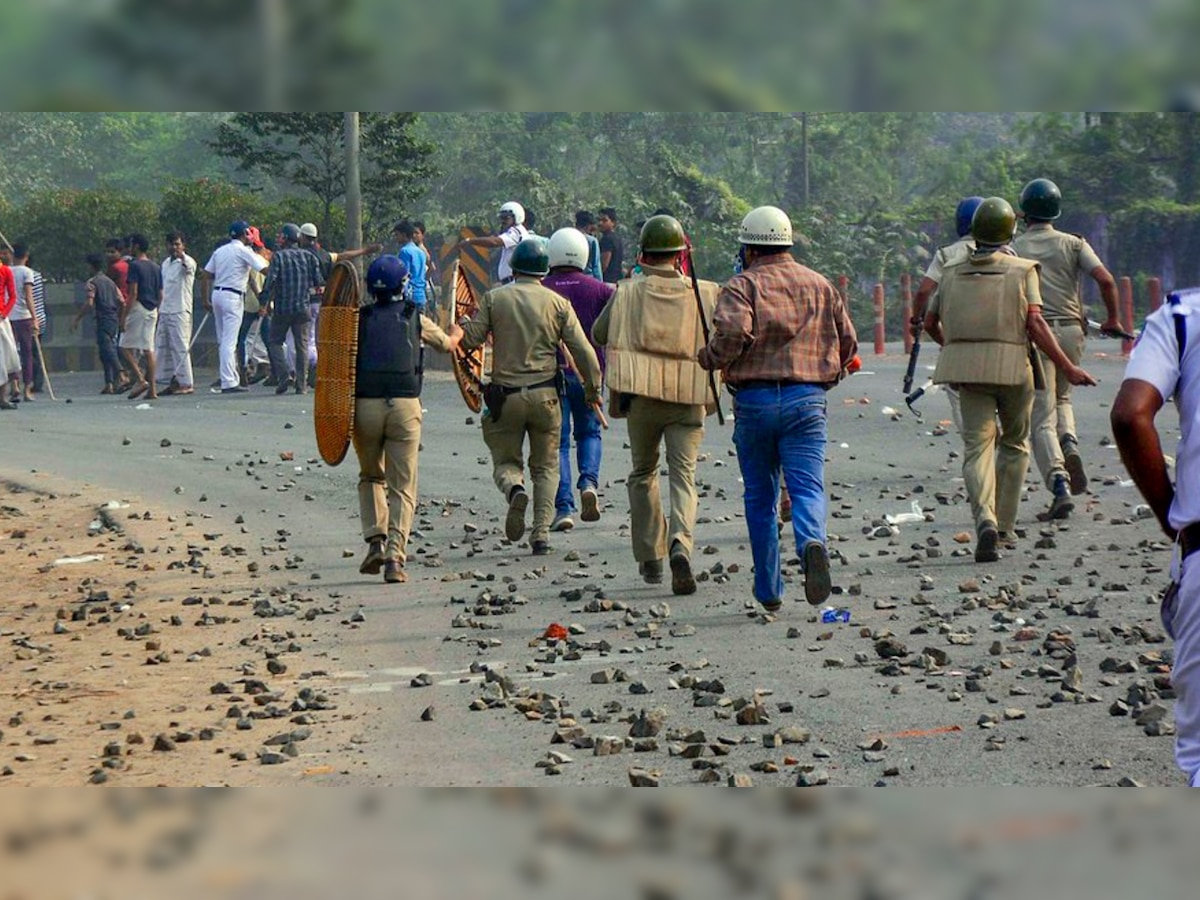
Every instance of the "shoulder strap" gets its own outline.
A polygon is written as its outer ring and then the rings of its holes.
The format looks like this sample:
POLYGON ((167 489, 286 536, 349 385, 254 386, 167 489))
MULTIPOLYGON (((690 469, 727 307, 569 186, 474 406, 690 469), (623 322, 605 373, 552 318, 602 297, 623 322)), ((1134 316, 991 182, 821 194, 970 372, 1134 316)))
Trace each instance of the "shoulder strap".
POLYGON ((1176 292, 1172 292, 1168 297, 1168 304, 1171 308, 1177 342, 1178 360, 1181 366, 1187 343, 1187 329, 1186 325, 1187 315, 1182 311, 1181 296, 1176 292))

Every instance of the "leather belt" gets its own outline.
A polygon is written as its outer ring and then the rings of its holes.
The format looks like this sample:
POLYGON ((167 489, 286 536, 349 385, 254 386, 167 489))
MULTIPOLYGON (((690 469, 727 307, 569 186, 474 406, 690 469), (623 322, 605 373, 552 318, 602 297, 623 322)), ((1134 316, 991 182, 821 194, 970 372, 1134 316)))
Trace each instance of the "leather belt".
POLYGON ((228 287, 218 286, 213 289, 219 291, 223 291, 233 293, 239 296, 244 296, 245 291, 242 291, 228 287))
POLYGON ((753 379, 730 384, 731 388, 738 390, 745 389, 764 389, 762 388, 775 389, 783 388, 806 383, 801 381, 791 380, 765 380, 753 379))
POLYGON ((1178 539, 1181 550, 1181 558, 1185 559, 1194 552, 1200 549, 1200 522, 1193 522, 1178 531, 1178 539))
POLYGON ((521 387, 513 387, 501 386, 501 389, 505 395, 510 395, 523 391, 550 388, 554 388, 558 385, 555 378, 548 379, 550 380, 535 384, 521 387))

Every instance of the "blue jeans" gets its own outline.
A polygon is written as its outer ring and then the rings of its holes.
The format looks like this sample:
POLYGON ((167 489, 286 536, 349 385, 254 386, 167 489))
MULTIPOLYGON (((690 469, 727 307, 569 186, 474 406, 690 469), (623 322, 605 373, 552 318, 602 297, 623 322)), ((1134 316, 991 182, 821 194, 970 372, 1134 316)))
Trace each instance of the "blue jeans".
POLYGON ((575 487, 581 490, 587 487, 596 488, 598 484, 602 445, 600 420, 595 410, 586 404, 583 384, 574 373, 565 372, 565 395, 562 399, 562 421, 559 454, 560 479, 555 500, 555 510, 557 515, 569 515, 575 511, 574 495, 572 490, 571 445, 571 435, 574 435, 579 476, 575 487))
POLYGON ((783 590, 777 520, 777 509, 781 468, 792 503, 792 522, 798 554, 803 558, 803 548, 810 542, 825 543, 827 506, 824 484, 824 465, 826 442, 826 400, 824 388, 818 385, 800 384, 738 389, 734 401, 735 422, 734 439, 744 485, 744 505, 755 570, 754 595, 760 602, 782 599, 783 590))

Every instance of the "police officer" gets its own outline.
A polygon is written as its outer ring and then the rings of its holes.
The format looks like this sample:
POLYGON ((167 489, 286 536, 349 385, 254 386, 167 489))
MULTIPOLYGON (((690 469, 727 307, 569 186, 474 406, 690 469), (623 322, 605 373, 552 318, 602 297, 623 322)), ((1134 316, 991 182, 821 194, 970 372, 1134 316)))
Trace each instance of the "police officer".
MULTIPOLYGON (((944 268, 949 263, 968 256, 975 246, 970 233, 974 213, 984 198, 979 196, 969 196, 959 201, 955 213, 956 241, 937 250, 920 283, 913 302, 913 314, 911 322, 914 337, 919 337, 924 325, 924 319, 929 301, 940 285, 944 268)), ((949 386, 945 391, 950 405, 951 417, 957 431, 961 433, 962 423, 958 392, 949 386)))
POLYGON ((1072 384, 1095 384, 1095 379, 1067 357, 1042 318, 1036 262, 1006 255, 1001 250, 1011 239, 1017 222, 1013 209, 1002 197, 985 198, 973 215, 972 232, 976 247, 969 256, 946 265, 939 292, 926 315, 925 328, 942 347, 933 381, 955 385, 960 393, 964 447, 963 472, 977 532, 976 562, 993 562, 999 559, 998 542, 1012 540, 1022 485, 1028 467, 1030 418, 1034 390, 1028 343, 1031 339, 1072 384))
POLYGON ((528 437, 534 509, 530 545, 534 556, 550 553, 549 534, 558 482, 559 437, 561 425, 560 390, 557 353, 560 341, 567 346, 583 381, 585 398, 590 406, 599 407, 601 376, 599 362, 569 301, 538 282, 549 272, 549 256, 543 238, 525 238, 514 249, 510 260, 515 280, 485 293, 476 318, 463 321, 462 346, 468 350, 481 346, 491 334, 493 341, 492 381, 483 391, 488 410, 483 422, 483 437, 492 455, 494 480, 509 504, 504 528, 508 540, 516 542, 525 534, 525 514, 529 501, 524 479, 523 447, 528 437))
POLYGON ((369 548, 359 568, 362 574, 376 575, 382 569, 387 583, 406 582, 406 547, 417 499, 417 463, 421 432, 422 344, 450 353, 461 339, 461 330, 452 323, 448 334, 426 317, 406 295, 407 268, 399 258, 388 255, 374 260, 367 271, 366 285, 375 302, 360 311, 356 377, 353 443, 360 466, 358 490, 362 531, 369 548))
MULTIPOLYGON (((668 214, 648 218, 641 229, 639 262, 643 276, 618 282, 616 292, 596 321, 591 334, 597 343, 608 347, 607 380, 613 402, 612 415, 627 418, 632 467, 626 483, 631 507, 632 550, 644 581, 653 584, 663 581, 663 559, 669 556, 673 594, 686 595, 697 590, 691 563, 697 504, 694 469, 704 432, 706 405, 713 401, 707 374, 695 360, 704 343, 701 314, 692 286, 679 269, 681 257, 688 247, 682 225, 668 214), (660 445, 665 444, 670 496, 669 523, 664 517, 658 479, 660 445)), ((706 320, 712 316, 720 286, 703 280, 699 284, 706 320)))
MULTIPOLYGON (((1051 224, 1061 215, 1061 191, 1052 181, 1038 177, 1024 186, 1019 203, 1028 228, 1012 242, 1017 255, 1039 262, 1044 319, 1071 363, 1078 364, 1083 355, 1086 322, 1080 291, 1080 276, 1087 273, 1096 281, 1108 315, 1100 330, 1106 334, 1117 335, 1122 331, 1118 318, 1118 296, 1115 280, 1083 237, 1058 231, 1051 224)), ((1088 481, 1079 450, 1071 396, 1071 382, 1044 358, 1045 388, 1036 392, 1032 417, 1032 439, 1035 461, 1047 487, 1053 492, 1048 518, 1067 518, 1074 506, 1071 495, 1084 493, 1088 481)))
POLYGON ((1141 337, 1133 350, 1109 418, 1122 461, 1156 517, 1164 533, 1178 544, 1170 566, 1173 583, 1163 602, 1162 622, 1175 641, 1175 657, 1170 680, 1175 691, 1176 761, 1193 787, 1200 787, 1200 572, 1194 552, 1200 548, 1200 440, 1194 427, 1200 412, 1200 336, 1195 324, 1200 313, 1200 289, 1171 294, 1168 303, 1147 317, 1141 337), (1178 410, 1182 433, 1176 452, 1176 485, 1172 485, 1154 417, 1172 395, 1178 410))
POLYGON ((500 231, 497 235, 480 236, 463 239, 458 245, 483 247, 491 249, 500 248, 501 252, 497 269, 497 276, 501 284, 508 284, 514 280, 514 269, 511 262, 516 246, 530 235, 525 226, 526 213, 522 205, 515 201, 508 201, 501 206, 498 215, 500 231))

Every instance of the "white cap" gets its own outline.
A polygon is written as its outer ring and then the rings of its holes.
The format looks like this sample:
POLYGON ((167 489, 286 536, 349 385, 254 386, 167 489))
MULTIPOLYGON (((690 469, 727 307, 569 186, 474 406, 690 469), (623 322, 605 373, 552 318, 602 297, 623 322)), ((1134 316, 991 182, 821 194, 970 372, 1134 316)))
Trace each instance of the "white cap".
POLYGON ((587 239, 581 231, 572 227, 567 227, 558 230, 550 237, 548 245, 549 264, 552 268, 563 266, 572 267, 582 270, 586 268, 589 255, 589 247, 587 239))
POLYGON ((300 228, 300 234, 310 238, 316 238, 318 234, 317 226, 313 223, 309 222, 301 225, 300 228))

